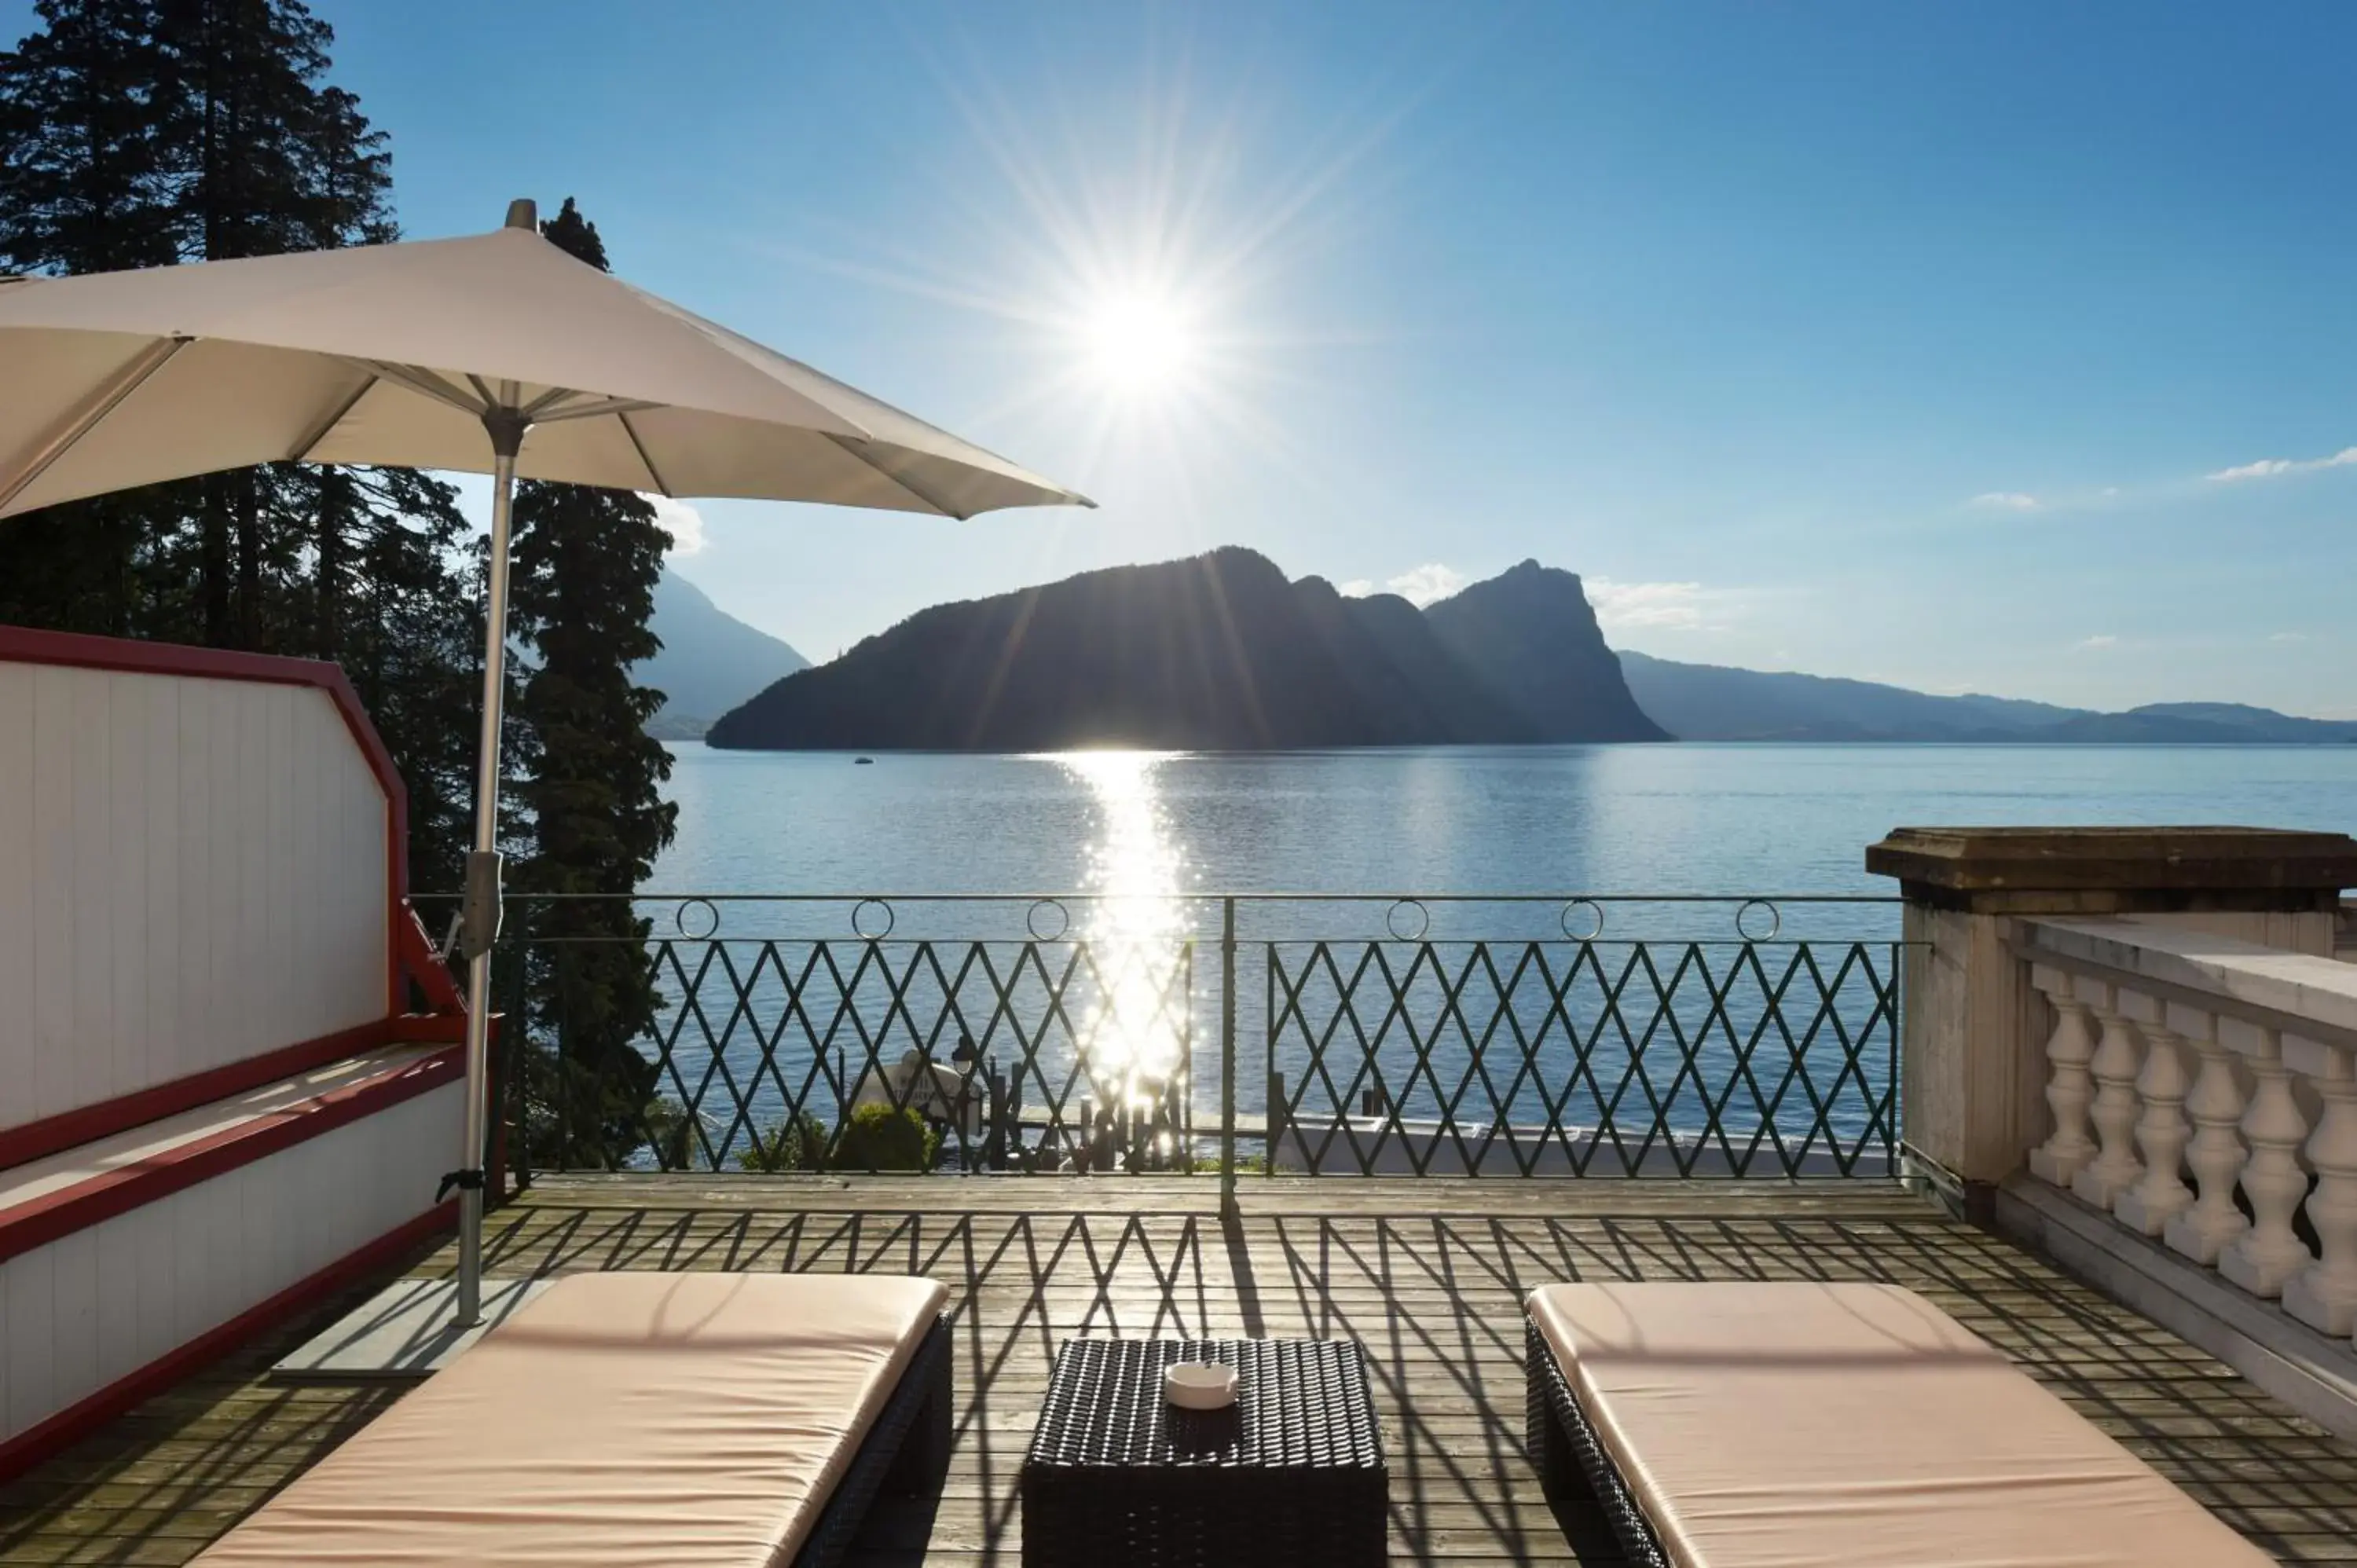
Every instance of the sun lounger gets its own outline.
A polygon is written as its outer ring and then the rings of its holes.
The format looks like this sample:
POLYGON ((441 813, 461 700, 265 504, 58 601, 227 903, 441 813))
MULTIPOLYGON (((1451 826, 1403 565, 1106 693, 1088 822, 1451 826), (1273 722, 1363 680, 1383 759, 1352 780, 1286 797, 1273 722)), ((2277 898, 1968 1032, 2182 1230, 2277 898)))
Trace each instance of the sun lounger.
POLYGON ((2271 1561, 1934 1305, 1897 1286, 1801 1283, 1564 1284, 1535 1291, 1528 1300, 1529 1444, 1551 1490, 1584 1474, 1634 1563, 1684 1568, 1760 1568, 1803 1563, 1902 1568, 2071 1563, 2073 1568, 2266 1568, 2271 1561))
POLYGON ((837 1563, 878 1489, 912 1491, 939 1486, 949 1441, 949 1337, 939 1317, 947 1293, 930 1279, 847 1275, 599 1273, 564 1278, 240 1523, 198 1560, 208 1568, 326 1563, 504 1568, 528 1563, 581 1568, 780 1568, 837 1563))

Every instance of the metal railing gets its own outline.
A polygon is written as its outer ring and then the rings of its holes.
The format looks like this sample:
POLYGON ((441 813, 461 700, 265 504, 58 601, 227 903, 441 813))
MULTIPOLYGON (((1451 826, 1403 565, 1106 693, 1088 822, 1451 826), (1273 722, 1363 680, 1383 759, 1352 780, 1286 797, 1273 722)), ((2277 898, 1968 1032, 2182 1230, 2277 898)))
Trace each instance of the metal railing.
POLYGON ((1255 1175, 1844 1176, 1897 1171, 1900 943, 1894 899, 1849 897, 1239 895, 1135 899, 1103 895, 824 897, 686 894, 629 899, 639 926, 611 936, 554 936, 564 896, 513 897, 497 962, 509 1159, 516 1168, 810 1169, 923 1168, 947 1172, 1218 1171, 1229 1185, 1255 1175), (596 993, 619 963, 653 985, 651 1019, 619 1049, 565 1016, 564 996, 596 993))

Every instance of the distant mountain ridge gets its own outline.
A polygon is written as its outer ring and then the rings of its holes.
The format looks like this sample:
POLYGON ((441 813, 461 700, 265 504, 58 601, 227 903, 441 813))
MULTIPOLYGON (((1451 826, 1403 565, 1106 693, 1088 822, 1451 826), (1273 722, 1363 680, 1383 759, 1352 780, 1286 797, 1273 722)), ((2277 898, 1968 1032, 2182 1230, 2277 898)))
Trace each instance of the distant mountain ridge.
POLYGON ((666 702, 647 729, 657 739, 698 739, 712 720, 777 680, 809 667, 809 660, 790 645, 719 610, 701 589, 666 568, 655 586, 651 628, 662 643, 661 652, 633 667, 633 682, 664 693, 666 702))
POLYGON ((1938 696, 1885 684, 1837 678, 1676 662, 1623 650, 1619 660, 1635 701, 1676 738, 1701 741, 1855 741, 2093 744, 2326 744, 2357 742, 2357 723, 2301 718, 2240 703, 2163 703, 2113 714, 1980 695, 1938 696))
POLYGON ((2299 718, 2241 703, 2168 703, 2115 714, 1977 694, 1940 696, 1878 682, 1674 661, 1609 648, 1577 575, 1529 561, 1420 610, 1398 596, 1348 596, 1317 575, 1289 581, 1271 560, 1232 546, 1185 560, 1101 570, 1007 594, 931 607, 815 669, 785 645, 721 614, 694 587, 668 577, 658 599, 658 628, 683 679, 667 685, 659 659, 646 669, 673 699, 659 723, 679 736, 704 731, 698 703, 720 714, 705 738, 722 748, 1031 751, 1096 746, 1214 750, 1648 741, 2308 744, 2357 742, 2357 723, 2299 718))
POLYGON ((784 678, 715 723, 705 738, 719 747, 1028 751, 1097 746, 1228 750, 1665 739, 1631 699, 1575 575, 1530 564, 1472 618, 1422 613, 1396 596, 1346 597, 1321 577, 1290 581, 1266 556, 1232 546, 1188 560, 1102 570, 1010 594, 932 607, 856 646, 833 663, 784 678), (1475 636, 1469 618, 1496 624, 1475 636))

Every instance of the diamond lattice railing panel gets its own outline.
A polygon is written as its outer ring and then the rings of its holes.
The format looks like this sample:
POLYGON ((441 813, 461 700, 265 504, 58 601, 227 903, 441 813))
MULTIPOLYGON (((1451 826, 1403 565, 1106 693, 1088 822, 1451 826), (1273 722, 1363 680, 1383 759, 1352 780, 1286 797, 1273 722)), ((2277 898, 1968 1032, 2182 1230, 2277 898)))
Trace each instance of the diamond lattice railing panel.
POLYGON ((1888 942, 1357 942, 1267 943, 1269 1096, 1286 1128, 1277 1158, 1316 1174, 1842 1175, 1894 1168, 1899 1003, 1896 946, 1888 942))
MULTIPOLYGON (((1083 941, 661 940, 647 945, 660 1004, 651 1036, 637 1044, 658 1079, 652 1101, 623 1111, 636 1142, 621 1163, 706 1170, 732 1169, 752 1160, 805 1116, 831 1136, 850 1109, 869 1101, 916 1109, 936 1127, 943 1168, 1061 1169, 1090 1158, 1129 1166, 1170 1163, 1192 1144, 1192 943, 1144 945, 1083 941)), ((557 1149, 576 1148, 579 1139, 560 1135, 557 1149)))
MULTIPOLYGON (((1685 904, 1651 912, 1671 936, 1400 936, 1432 913, 1422 900, 1385 900, 1391 939, 1349 933, 1370 900, 1203 899, 1197 919, 1140 936, 1039 934, 1061 911, 1057 899, 952 901, 966 927, 935 939, 791 932, 745 936, 685 933, 706 899, 681 903, 678 936, 633 942, 660 998, 650 1030, 628 1041, 566 1030, 553 1001, 526 1002, 525 975, 557 976, 566 939, 512 939, 501 948, 511 1029, 502 1031, 509 1146, 534 1165, 700 1170, 809 1168, 834 1155, 852 1114, 869 1104, 916 1111, 935 1170, 1022 1172, 1200 1169, 1232 1146, 1243 1166, 1325 1175, 1633 1176, 1885 1176, 1897 1168, 1900 942, 1857 937, 1869 915, 1836 899, 1791 912, 1854 929, 1796 940, 1743 929, 1743 940, 1684 940, 1685 904), (1010 902, 1031 936, 983 934, 1010 902)), ((1525 925, 1605 923, 1603 905, 1491 901, 1525 925)), ((1756 898, 1741 904, 1755 924, 1780 925, 1789 911, 1756 898)), ((890 926, 890 908, 868 899, 852 913, 890 926)), ((1452 924, 1481 904, 1432 900, 1452 924)))

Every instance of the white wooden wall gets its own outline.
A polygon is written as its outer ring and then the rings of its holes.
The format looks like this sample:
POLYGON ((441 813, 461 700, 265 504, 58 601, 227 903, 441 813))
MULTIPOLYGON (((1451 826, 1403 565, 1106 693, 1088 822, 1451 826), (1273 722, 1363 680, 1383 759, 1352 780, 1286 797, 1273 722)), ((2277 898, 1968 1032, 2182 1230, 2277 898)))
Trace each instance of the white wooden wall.
POLYGON ((0 661, 0 1130, 78 1109, 382 1017, 386 1012, 389 900, 385 795, 328 694, 317 688, 0 661))
POLYGON ((351 1253, 427 1210, 461 1117, 461 1085, 455 1081, 0 1263, 0 1442, 29 1428, 351 1253))

